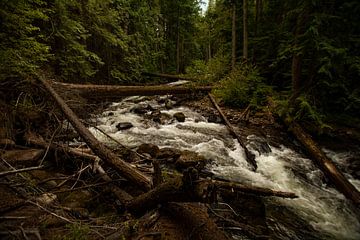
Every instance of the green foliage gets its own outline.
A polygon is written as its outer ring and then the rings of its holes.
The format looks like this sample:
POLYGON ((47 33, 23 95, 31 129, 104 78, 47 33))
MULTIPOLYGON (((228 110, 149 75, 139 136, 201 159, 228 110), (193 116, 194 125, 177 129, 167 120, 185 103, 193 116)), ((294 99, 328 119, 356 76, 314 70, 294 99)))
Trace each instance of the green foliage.
POLYGON ((61 239, 68 240, 84 240, 88 239, 88 236, 90 232, 90 228, 88 225, 80 224, 71 224, 66 225, 70 232, 61 239))
POLYGON ((229 70, 229 56, 218 53, 215 57, 212 58, 207 62, 203 60, 197 60, 193 61, 192 65, 186 69, 186 73, 195 78, 196 79, 198 84, 203 85, 213 84, 223 78, 229 70))
POLYGON ((43 63, 47 61, 51 55, 49 53, 50 48, 44 41, 44 37, 39 26, 41 22, 48 22, 48 17, 44 9, 45 1, 37 0, 22 1, 20 0, 1 0, 0 4, 0 57, 1 61, 0 66, 0 82, 7 78, 24 77, 35 72, 43 63))
POLYGON ((264 79, 260 76, 257 68, 251 65, 244 64, 236 68, 234 71, 233 71, 219 83, 219 87, 215 93, 217 96, 222 98, 225 104, 232 106, 241 107, 243 108, 249 105, 255 108, 263 106, 267 104, 267 98, 271 93, 271 88, 264 83, 264 79))

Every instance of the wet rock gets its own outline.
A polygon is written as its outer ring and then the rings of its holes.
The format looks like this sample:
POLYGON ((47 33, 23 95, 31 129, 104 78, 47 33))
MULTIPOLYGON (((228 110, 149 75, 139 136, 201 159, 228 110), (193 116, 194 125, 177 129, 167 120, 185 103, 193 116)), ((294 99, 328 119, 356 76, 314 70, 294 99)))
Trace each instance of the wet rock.
POLYGON ((193 167, 199 170, 203 169, 205 165, 208 161, 203 157, 194 152, 189 151, 185 150, 186 151, 183 151, 178 159, 175 163, 175 164, 178 169, 182 169, 190 167, 193 167))
POLYGON ((114 112, 110 112, 109 111, 108 116, 114 116, 114 112))
POLYGON ((265 139, 259 137, 254 135, 251 135, 247 137, 250 141, 250 147, 259 153, 259 155, 263 154, 267 154, 271 152, 271 149, 269 145, 265 139))
POLYGON ((166 113, 162 113, 161 111, 157 110, 156 110, 152 112, 150 118, 151 116, 151 119, 155 122, 159 123, 163 125, 163 124, 167 124, 171 122, 173 120, 171 115, 170 115, 166 113))
POLYGON ((152 157, 156 157, 159 151, 159 147, 153 144, 149 144, 143 143, 145 144, 142 144, 138 147, 137 152, 141 154, 148 154, 152 157))
POLYGON ((167 99, 165 102, 165 105, 166 109, 172 109, 174 105, 174 104, 171 100, 167 99))
POLYGON ((148 105, 138 105, 132 108, 131 111, 132 112, 136 113, 137 114, 144 114, 148 112, 149 111, 153 111, 154 109, 151 105, 147 104, 148 105))
POLYGON ((167 148, 169 147, 160 149, 157 155, 157 159, 161 160, 165 160, 169 162, 174 162, 179 159, 180 155, 181 155, 181 151, 177 149, 173 148, 167 148))
POLYGON ((222 123, 222 119, 218 116, 214 114, 212 114, 208 116, 208 122, 211 123, 222 123))
POLYGON ((173 117, 179 122, 184 122, 185 120, 185 116, 182 112, 178 112, 174 114, 173 117))
POLYGON ((129 122, 121 122, 117 124, 116 127, 119 131, 122 130, 124 130, 129 129, 133 127, 133 124, 129 122))

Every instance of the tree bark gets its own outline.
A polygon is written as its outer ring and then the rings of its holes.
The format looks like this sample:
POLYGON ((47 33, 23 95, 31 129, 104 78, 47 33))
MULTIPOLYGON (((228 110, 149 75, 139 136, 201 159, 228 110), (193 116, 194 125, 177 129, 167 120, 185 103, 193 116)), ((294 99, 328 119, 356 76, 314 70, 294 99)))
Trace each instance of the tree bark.
POLYGON ((246 62, 248 58, 248 0, 243 0, 243 58, 246 62))
POLYGON ((257 168, 257 164, 255 160, 255 155, 251 153, 243 142, 241 138, 235 131, 231 124, 228 120, 224 114, 221 110, 213 96, 209 93, 208 95, 211 101, 219 113, 221 117, 224 121, 231 135, 235 138, 236 138, 239 143, 243 148, 245 152, 247 162, 248 162, 253 169, 255 172, 257 168))
POLYGON ((79 134, 96 155, 109 164, 118 171, 124 177, 142 189, 147 190, 151 189, 151 183, 148 177, 147 177, 137 170, 133 168, 108 149, 105 145, 98 141, 91 133, 81 122, 72 110, 68 106, 65 102, 55 91, 51 86, 44 78, 45 77, 40 77, 39 79, 43 85, 48 91, 54 99, 62 111, 74 128, 79 134))
POLYGON ((233 0, 232 13, 232 55, 231 64, 232 70, 234 70, 236 65, 236 5, 235 0, 233 0))
POLYGON ((157 77, 170 79, 177 80, 196 80, 193 78, 187 77, 176 75, 169 74, 157 73, 143 72, 142 75, 153 77, 157 77))
POLYGON ((54 82, 54 87, 59 88, 59 90, 64 89, 64 91, 73 91, 77 92, 81 96, 85 98, 96 99, 120 99, 125 96, 134 96, 138 95, 143 96, 163 95, 172 94, 185 94, 202 92, 206 93, 212 90, 212 86, 200 87, 190 87, 179 86, 175 87, 171 86, 126 86, 108 85, 78 84, 70 84, 64 83, 54 82))
POLYGON ((356 205, 360 205, 360 194, 358 190, 349 182, 332 161, 326 157, 326 156, 312 139, 311 136, 306 133, 298 123, 294 122, 290 124, 289 122, 285 122, 289 127, 289 129, 297 139, 305 148, 307 152, 314 161, 321 169, 324 173, 331 181, 340 192, 344 194, 347 198, 353 201, 356 205))

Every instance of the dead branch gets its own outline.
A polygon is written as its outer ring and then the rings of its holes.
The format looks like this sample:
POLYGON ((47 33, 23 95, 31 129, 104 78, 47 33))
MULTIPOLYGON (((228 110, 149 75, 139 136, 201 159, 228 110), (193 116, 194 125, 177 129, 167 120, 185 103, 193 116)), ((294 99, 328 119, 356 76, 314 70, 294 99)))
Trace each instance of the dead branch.
POLYGON ((18 173, 31 171, 36 170, 43 169, 46 167, 42 165, 43 166, 31 167, 25 168, 13 170, 8 171, 0 172, 0 177, 4 177, 4 176, 16 174, 18 173))

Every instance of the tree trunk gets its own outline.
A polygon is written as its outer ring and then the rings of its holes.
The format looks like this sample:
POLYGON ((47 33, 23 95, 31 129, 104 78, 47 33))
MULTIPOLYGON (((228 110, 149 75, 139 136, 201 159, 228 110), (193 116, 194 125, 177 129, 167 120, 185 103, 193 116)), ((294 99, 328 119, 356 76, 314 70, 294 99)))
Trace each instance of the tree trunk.
POLYGON ((142 75, 147 76, 153 77, 157 77, 169 79, 178 80, 194 80, 196 79, 188 77, 177 75, 167 74, 161 73, 157 73, 143 72, 142 75))
POLYGON ((244 61, 247 61, 248 57, 248 15, 248 0, 243 0, 243 57, 244 61))
POLYGON ((236 5, 235 0, 233 1, 232 12, 232 57, 231 64, 232 70, 234 70, 236 65, 236 5))
POLYGON ((155 86, 128 86, 106 85, 80 84, 69 84, 65 83, 53 82, 54 86, 60 90, 58 91, 74 91, 84 98, 97 99, 120 99, 125 96, 134 96, 138 95, 143 96, 162 95, 173 94, 186 94, 203 92, 206 93, 212 90, 212 86, 202 87, 188 87, 178 86, 176 87, 163 85, 155 86))
POLYGON ((148 177, 144 176, 141 172, 133 168, 108 149, 105 145, 97 140, 91 133, 81 122, 72 110, 68 106, 65 102, 55 91, 51 86, 43 77, 38 78, 51 95, 59 106, 62 111, 74 128, 93 151, 97 155, 103 160, 109 164, 118 171, 124 177, 142 189, 147 190, 151 189, 151 183, 148 177))
POLYGON ((243 142, 241 138, 235 131, 231 124, 223 113, 220 108, 217 104, 215 99, 214 98, 211 94, 208 94, 209 97, 211 101, 219 113, 221 117, 224 121, 231 135, 235 138, 236 138, 239 143, 243 148, 245 152, 247 162, 248 162, 255 172, 257 168, 257 163, 256 163, 254 154, 253 154, 248 150, 246 146, 243 142))
POLYGON ((294 122, 290 124, 291 123, 285 122, 289 127, 289 129, 297 139, 305 148, 307 152, 314 161, 321 169, 324 173, 332 182, 338 190, 344 194, 347 198, 353 201, 356 205, 360 205, 360 194, 358 190, 349 182, 332 161, 326 157, 326 156, 312 139, 310 135, 305 132, 298 123, 294 122))

